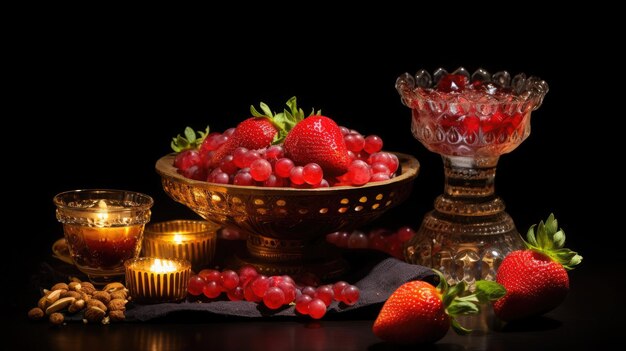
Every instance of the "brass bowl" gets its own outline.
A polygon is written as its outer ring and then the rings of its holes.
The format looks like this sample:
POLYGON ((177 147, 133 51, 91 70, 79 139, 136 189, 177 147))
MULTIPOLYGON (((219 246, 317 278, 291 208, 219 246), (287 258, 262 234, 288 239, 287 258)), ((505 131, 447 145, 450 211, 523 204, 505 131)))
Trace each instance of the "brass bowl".
POLYGON ((410 155, 396 153, 400 163, 399 174, 390 180, 366 184, 360 187, 344 186, 327 188, 305 189, 226 185, 193 180, 179 174, 173 164, 175 154, 170 154, 159 159, 155 168, 162 178, 162 185, 167 194, 176 201, 185 205, 205 219, 226 226, 233 226, 248 233, 247 251, 234 258, 234 265, 246 263, 252 264, 265 274, 297 274, 305 271, 314 273, 323 278, 336 277, 345 271, 346 265, 333 247, 325 243, 325 235, 338 230, 350 230, 370 222, 408 197, 412 188, 414 178, 418 175, 420 166, 418 161, 410 155))

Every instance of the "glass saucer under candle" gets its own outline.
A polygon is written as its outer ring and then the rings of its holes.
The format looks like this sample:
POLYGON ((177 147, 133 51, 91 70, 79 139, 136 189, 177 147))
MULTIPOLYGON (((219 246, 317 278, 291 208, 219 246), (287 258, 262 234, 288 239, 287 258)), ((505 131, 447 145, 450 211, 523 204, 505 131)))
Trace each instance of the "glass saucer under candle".
POLYGON ((150 257, 142 257, 128 260, 124 263, 126 275, 126 285, 133 300, 140 303, 151 303, 174 302, 182 300, 186 297, 188 281, 191 275, 191 265, 189 261, 182 259, 165 259, 150 257))
POLYGON ((216 233, 220 226, 210 222, 198 220, 173 220, 171 221, 153 223, 147 226, 145 230, 143 249, 143 256, 149 257, 168 258, 182 258, 190 261, 194 269, 198 269, 211 263, 214 257, 216 245, 216 233))

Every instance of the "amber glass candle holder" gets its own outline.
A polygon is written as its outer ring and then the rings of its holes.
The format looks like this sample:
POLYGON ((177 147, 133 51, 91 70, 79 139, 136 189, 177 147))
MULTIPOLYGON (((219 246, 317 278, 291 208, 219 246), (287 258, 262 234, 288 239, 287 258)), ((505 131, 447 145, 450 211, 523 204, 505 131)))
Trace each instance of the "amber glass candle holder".
POLYGON ((76 190, 61 193, 55 196, 53 200, 57 208, 56 215, 59 222, 63 223, 64 233, 72 260, 78 269, 87 275, 90 280, 95 284, 101 285, 109 282, 122 280, 124 275, 124 262, 129 259, 138 257, 140 253, 144 227, 150 218, 153 199, 149 196, 135 192, 120 190, 92 189, 94 190, 76 190))
POLYGON ((189 261, 182 259, 165 259, 150 257, 139 257, 141 258, 132 259, 125 261, 126 280, 126 285, 133 300, 140 303, 153 303, 174 302, 182 300, 186 297, 187 291, 187 284, 191 274, 191 265, 189 261))
POLYGON ((168 258, 181 258, 190 261, 193 268, 197 270, 211 263, 215 255, 216 241, 216 234, 219 226, 211 222, 196 220, 174 220, 170 221, 154 223, 146 226, 143 245, 143 256, 149 257, 168 258))

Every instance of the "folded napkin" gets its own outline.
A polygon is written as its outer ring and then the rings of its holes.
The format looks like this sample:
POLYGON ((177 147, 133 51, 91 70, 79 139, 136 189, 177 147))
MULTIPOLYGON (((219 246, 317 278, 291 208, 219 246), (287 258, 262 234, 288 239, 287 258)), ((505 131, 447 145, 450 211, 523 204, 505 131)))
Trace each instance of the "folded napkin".
MULTIPOLYGON (((426 280, 433 281, 435 276, 432 270, 422 266, 409 264, 393 258, 386 258, 372 266, 362 268, 366 272, 360 272, 363 277, 354 284, 360 289, 360 297, 356 305, 350 306, 334 301, 329 308, 324 318, 373 317, 391 294, 403 283, 413 280, 426 280)), ((178 303, 165 303, 145 305, 129 302, 127 306, 126 321, 176 320, 191 321, 228 316, 236 318, 253 318, 296 317, 295 306, 285 306, 277 310, 270 310, 261 304, 245 301, 237 301, 217 300, 215 301, 185 301, 178 303)), ((48 265, 42 269, 42 273, 47 279, 38 279, 39 284, 54 277, 57 282, 68 280, 58 277, 63 276, 48 265)), ((66 315, 66 321, 79 320, 83 317, 79 314, 74 316, 66 315)))

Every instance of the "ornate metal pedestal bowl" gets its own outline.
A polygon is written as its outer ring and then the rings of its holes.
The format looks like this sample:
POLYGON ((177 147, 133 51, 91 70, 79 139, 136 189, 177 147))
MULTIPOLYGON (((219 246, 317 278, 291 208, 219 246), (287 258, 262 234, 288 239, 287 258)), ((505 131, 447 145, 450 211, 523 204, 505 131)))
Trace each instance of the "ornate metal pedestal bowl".
POLYGON ((207 220, 226 226, 233 226, 248 233, 246 252, 233 257, 233 265, 252 264, 265 274, 296 274, 309 271, 324 279, 337 277, 346 270, 347 264, 333 247, 325 242, 325 235, 338 230, 350 230, 372 221, 407 198, 412 188, 413 181, 419 171, 419 163, 414 157, 397 153, 400 163, 399 174, 390 180, 372 183, 359 187, 342 186, 338 187, 311 189, 279 188, 214 184, 185 178, 173 167, 174 153, 157 160, 156 169, 161 176, 164 190, 176 201, 182 203, 207 220))

